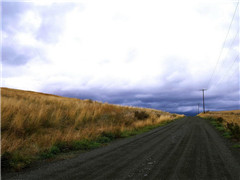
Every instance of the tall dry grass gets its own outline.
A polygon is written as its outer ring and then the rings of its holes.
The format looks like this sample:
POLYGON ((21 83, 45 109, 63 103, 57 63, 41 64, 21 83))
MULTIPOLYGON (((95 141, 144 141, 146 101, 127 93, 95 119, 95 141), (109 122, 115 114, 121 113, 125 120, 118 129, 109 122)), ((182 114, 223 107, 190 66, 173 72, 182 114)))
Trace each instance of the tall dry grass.
POLYGON ((232 110, 230 111, 211 111, 204 113, 200 113, 198 116, 207 118, 206 117, 218 118, 220 117, 224 119, 223 124, 226 125, 228 123, 235 123, 239 125, 240 127, 240 110, 232 110))
POLYGON ((11 153, 17 152, 23 155, 33 156, 49 148, 59 142, 67 142, 84 139, 95 139, 103 133, 111 133, 116 134, 128 130, 132 130, 149 125, 154 125, 167 120, 171 120, 180 117, 180 115, 172 114, 158 110, 138 108, 114 105, 88 100, 83 100, 72 98, 68 98, 52 95, 34 92, 18 90, 6 88, 1 88, 1 155, 6 152, 11 153), (143 119, 136 117, 136 112, 145 112, 143 113, 148 116, 143 119))

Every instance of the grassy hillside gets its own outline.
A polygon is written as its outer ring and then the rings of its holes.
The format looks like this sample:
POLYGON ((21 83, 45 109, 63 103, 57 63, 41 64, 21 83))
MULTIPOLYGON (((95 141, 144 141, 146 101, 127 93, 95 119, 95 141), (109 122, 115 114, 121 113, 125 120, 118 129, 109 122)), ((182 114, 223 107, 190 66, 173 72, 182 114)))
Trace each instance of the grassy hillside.
POLYGON ((201 113, 197 116, 204 117, 211 117, 216 119, 220 117, 223 118, 224 121, 222 122, 226 125, 228 123, 235 123, 239 125, 240 127, 240 110, 234 110, 230 111, 210 111, 205 113, 201 113))
POLYGON ((68 98, 52 95, 34 92, 18 90, 6 88, 1 88, 1 155, 3 164, 19 169, 25 166, 33 159, 40 156, 48 158, 55 154, 66 150, 85 149, 97 146, 101 143, 107 142, 114 138, 124 137, 132 134, 147 127, 155 127, 161 123, 181 117, 183 115, 172 114, 158 110, 138 108, 121 106, 98 102, 90 100, 83 100, 72 98, 68 98))
POLYGON ((240 148, 240 110, 233 110, 231 111, 218 111, 212 112, 200 113, 198 116, 208 119, 212 125, 216 127, 216 129, 217 129, 222 132, 222 135, 227 138, 233 139, 235 143, 236 142, 239 142, 235 144, 234 147, 239 148, 240 148))

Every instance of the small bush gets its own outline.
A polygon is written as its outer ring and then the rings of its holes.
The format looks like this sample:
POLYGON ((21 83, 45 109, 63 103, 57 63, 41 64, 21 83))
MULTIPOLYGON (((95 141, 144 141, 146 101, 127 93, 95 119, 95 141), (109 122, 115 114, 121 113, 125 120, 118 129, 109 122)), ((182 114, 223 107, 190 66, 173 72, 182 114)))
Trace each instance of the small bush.
POLYGON ((217 121, 213 121, 213 119, 210 123, 215 126, 219 126, 219 123, 217 121))
POLYGON ((89 142, 86 140, 82 140, 80 141, 74 141, 72 144, 72 148, 75 150, 81 150, 79 149, 85 150, 89 149, 89 142))
POLYGON ((40 154, 40 158, 45 159, 49 159, 54 157, 54 154, 53 154, 48 151, 45 151, 40 154))
POLYGON ((111 140, 115 139, 117 137, 111 132, 104 132, 106 131, 102 132, 101 136, 102 135, 104 137, 106 137, 110 139, 111 140))
POLYGON ((145 111, 135 111, 134 115, 136 119, 137 118, 139 120, 143 120, 148 118, 149 117, 149 113, 148 115, 145 111))
POLYGON ((61 152, 68 152, 70 149, 70 147, 68 143, 66 142, 58 142, 53 146, 56 146, 60 151, 61 152))
POLYGON ((232 135, 232 137, 238 140, 240 140, 240 126, 239 128, 238 124, 234 123, 227 123, 227 127, 230 131, 232 135))
POLYGON ((121 133, 121 137, 124 138, 131 136, 131 132, 132 132, 134 131, 129 132, 131 131, 124 130, 126 131, 122 131, 121 133))
POLYGON ((10 168, 11 167, 10 164, 11 154, 8 152, 4 152, 6 153, 2 154, 1 159, 1 167, 4 168, 10 168))
POLYGON ((12 168, 18 171, 19 170, 29 166, 31 162, 31 158, 28 157, 20 154, 17 152, 13 153, 5 152, 1 157, 1 168, 6 169, 12 168))
POLYGON ((224 132, 223 135, 224 137, 229 139, 230 138, 232 137, 230 132, 228 131, 224 132))
POLYGON ((223 121, 223 118, 221 117, 219 117, 215 120, 218 121, 220 123, 224 122, 223 121))
POLYGON ((240 148, 240 144, 234 144, 233 147, 236 148, 240 148))
POLYGON ((225 131, 225 128, 222 126, 217 126, 216 129, 223 132, 225 131))
POLYGON ((86 140, 83 140, 79 141, 74 141, 72 144, 73 151, 74 150, 86 150, 93 149, 99 147, 100 147, 101 144, 95 141, 86 140))
POLYGON ((233 130, 234 124, 232 123, 227 123, 227 127, 231 132, 233 130))
POLYGON ((93 103, 93 101, 94 100, 90 99, 85 100, 89 103, 93 103))
POLYGON ((111 140, 109 137, 103 136, 101 136, 95 141, 102 144, 109 143, 111 140))
POLYGON ((208 120, 212 121, 216 120, 212 117, 207 117, 208 120))
POLYGON ((58 145, 60 144, 56 145, 53 145, 50 149, 46 150, 41 153, 40 152, 40 156, 42 159, 46 159, 53 158, 53 157, 61 152, 61 149, 58 147, 62 147, 58 145))
POLYGON ((56 146, 52 146, 49 151, 49 152, 53 154, 57 154, 60 153, 60 149, 56 146))

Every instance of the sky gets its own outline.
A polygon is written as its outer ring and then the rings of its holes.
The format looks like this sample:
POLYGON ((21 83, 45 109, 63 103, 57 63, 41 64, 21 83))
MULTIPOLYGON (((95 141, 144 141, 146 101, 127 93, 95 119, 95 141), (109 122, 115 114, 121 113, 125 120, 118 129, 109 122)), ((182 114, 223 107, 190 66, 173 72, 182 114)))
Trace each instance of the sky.
POLYGON ((107 103, 158 109, 170 112, 189 114, 197 113, 199 105, 202 112, 202 88, 206 89, 205 94, 206 109, 210 111, 240 109, 239 54, 239 10, 238 1, 222 0, 203 1, 193 0, 170 1, 148 0, 104 0, 46 1, 9 1, 1 1, 1 86, 11 88, 35 91, 83 99, 90 99, 107 103))

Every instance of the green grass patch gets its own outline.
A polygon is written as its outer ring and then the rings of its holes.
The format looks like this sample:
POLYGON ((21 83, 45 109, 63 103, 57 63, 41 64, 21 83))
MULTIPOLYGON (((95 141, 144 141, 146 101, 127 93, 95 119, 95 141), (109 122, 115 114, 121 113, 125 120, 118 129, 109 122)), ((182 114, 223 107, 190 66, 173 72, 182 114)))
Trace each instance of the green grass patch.
POLYGON ((158 127, 163 126, 171 122, 174 122, 172 121, 164 121, 159 124, 155 125, 151 125, 135 129, 131 130, 126 130, 121 133, 121 137, 123 137, 123 138, 132 136, 146 132, 147 132, 153 129, 158 127))
POLYGON ((119 134, 119 132, 114 132, 116 133, 110 132, 104 132, 106 131, 102 132, 101 136, 100 137, 100 138, 103 137, 107 138, 111 141, 115 139, 116 139, 119 134))
POLYGON ((100 136, 100 137, 96 139, 96 142, 102 144, 106 144, 110 142, 111 140, 112 142, 112 139, 108 137, 104 136, 100 136))
POLYGON ((231 133, 229 131, 225 131, 223 134, 224 137, 229 139, 232 138, 231 133))
POLYGON ((89 150, 97 148, 101 146, 101 143, 97 142, 94 140, 78 140, 80 141, 75 141, 71 143, 72 149, 75 150, 89 150))
POLYGON ((226 129, 225 130, 224 126, 216 126, 216 129, 222 132, 224 132, 226 129))
POLYGON ((236 148, 240 148, 240 144, 234 144, 233 147, 236 148))
POLYGON ((231 133, 233 138, 237 140, 240 140, 240 128, 238 124, 236 123, 227 123, 227 127, 228 129, 231 133))
POLYGON ((228 121, 226 126, 223 125, 223 119, 220 117, 219 117, 215 119, 211 117, 207 117, 209 118, 205 118, 208 119, 213 126, 218 130, 223 133, 223 136, 230 139, 234 139, 238 141, 240 140, 240 128, 238 124, 234 123, 228 123, 228 121))
POLYGON ((210 123, 215 126, 219 126, 219 123, 217 121, 211 120, 210 119, 210 123))
POLYGON ((40 154, 40 158, 43 159, 48 159, 53 158, 58 154, 67 152, 71 151, 82 150, 89 150, 94 149, 99 147, 103 144, 103 140, 107 141, 106 140, 106 137, 105 139, 101 138, 102 143, 99 142, 95 140, 88 140, 86 139, 69 142, 59 142, 52 146, 50 149, 46 150, 40 154))
POLYGON ((40 159, 47 159, 54 158, 57 154, 71 151, 82 150, 89 150, 97 148, 105 145, 118 138, 124 138, 132 136, 146 132, 151 130, 157 127, 165 125, 173 121, 165 121, 161 123, 156 125, 147 126, 140 128, 131 130, 127 130, 120 132, 121 131, 111 132, 102 132, 101 136, 95 139, 90 140, 86 139, 69 142, 58 142, 53 145, 50 149, 43 151, 40 155, 40 159))

